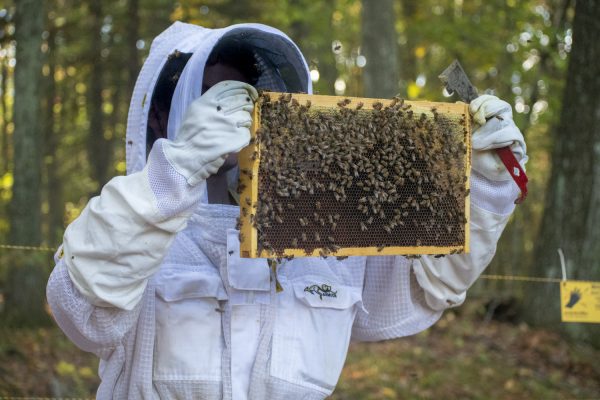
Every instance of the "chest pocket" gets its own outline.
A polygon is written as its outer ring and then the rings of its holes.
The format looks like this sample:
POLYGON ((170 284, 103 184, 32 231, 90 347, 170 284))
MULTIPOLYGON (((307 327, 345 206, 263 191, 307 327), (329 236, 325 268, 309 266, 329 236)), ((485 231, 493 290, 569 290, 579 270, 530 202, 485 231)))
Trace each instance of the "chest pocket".
POLYGON ((226 293, 220 277, 216 271, 200 271, 195 267, 177 266, 161 270, 156 289, 156 331, 153 373, 153 381, 172 381, 176 380, 201 381, 221 381, 221 362, 223 343, 220 306, 219 301, 227 299, 226 293))
POLYGON ((338 380, 347 354, 352 325, 358 309, 362 305, 360 289, 312 279, 306 278, 292 282, 284 280, 281 283, 285 290, 278 294, 278 303, 273 338, 271 365, 271 375, 289 382, 316 390, 328 395, 333 391, 338 380))

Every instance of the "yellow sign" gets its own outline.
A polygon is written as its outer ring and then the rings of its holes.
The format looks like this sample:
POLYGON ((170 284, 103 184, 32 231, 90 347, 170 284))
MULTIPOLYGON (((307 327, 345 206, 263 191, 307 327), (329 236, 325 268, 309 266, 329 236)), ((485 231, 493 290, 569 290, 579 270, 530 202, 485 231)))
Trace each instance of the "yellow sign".
POLYGON ((561 317, 563 322, 573 322, 596 323, 600 323, 600 282, 568 281, 563 281, 560 283, 561 301, 561 317))

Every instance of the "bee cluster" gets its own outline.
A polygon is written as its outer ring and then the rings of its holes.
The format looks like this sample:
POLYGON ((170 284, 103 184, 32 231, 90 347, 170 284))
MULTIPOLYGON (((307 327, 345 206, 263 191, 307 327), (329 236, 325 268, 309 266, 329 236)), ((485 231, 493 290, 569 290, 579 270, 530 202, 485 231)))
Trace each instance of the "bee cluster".
MULTIPOLYGON (((379 251, 386 247, 461 246, 465 244, 465 199, 467 195, 465 167, 467 149, 465 145, 466 127, 464 118, 452 118, 432 108, 418 112, 399 98, 395 98, 386 105, 378 101, 368 105, 342 98, 335 107, 315 106, 309 101, 301 103, 289 93, 273 98, 263 92, 257 105, 260 109, 260 125, 253 140, 256 150, 250 155, 254 161, 259 154, 257 203, 253 204, 247 197, 242 203, 242 213, 250 216, 250 222, 258 234, 258 255, 264 249, 277 256, 285 256, 285 249, 301 249, 309 256, 317 249, 321 256, 334 255, 342 248, 376 247, 379 251)), ((251 177, 251 170, 242 169, 241 173, 251 177)))

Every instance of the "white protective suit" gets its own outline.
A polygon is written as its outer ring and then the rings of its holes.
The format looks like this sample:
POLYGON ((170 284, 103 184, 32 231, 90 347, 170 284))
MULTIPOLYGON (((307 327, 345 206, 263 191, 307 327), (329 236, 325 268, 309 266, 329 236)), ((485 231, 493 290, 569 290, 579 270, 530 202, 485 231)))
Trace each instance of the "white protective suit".
MULTIPOLYGON (((297 47, 282 33, 265 25, 245 24, 214 30, 177 22, 155 39, 133 92, 127 130, 127 153, 128 175, 113 178, 66 230, 63 245, 56 257, 57 264, 48 282, 47 297, 57 322, 74 344, 100 357, 98 399, 323 399, 334 390, 345 360, 350 339, 375 341, 415 334, 436 323, 445 308, 462 304, 466 291, 492 259, 498 239, 510 215, 518 190, 509 178, 474 170, 471 182, 471 253, 438 259, 427 256, 415 261, 399 256, 353 257, 340 262, 335 258, 305 258, 282 262, 276 275, 284 290, 278 293, 265 260, 239 259, 239 242, 234 227, 239 207, 207 204, 204 182, 192 188, 165 158, 161 146, 155 144, 146 161, 146 128, 150 95, 167 56, 176 50, 193 53, 178 81, 169 118, 169 140, 174 139, 182 122, 183 114, 193 100, 199 97, 205 61, 215 44, 224 36, 236 35, 254 45, 263 73, 256 86, 277 90, 312 92, 308 69, 297 47), (303 289, 313 285, 329 285, 337 297, 321 297, 303 289)), ((519 158, 526 160, 524 144, 510 117, 505 116, 514 146, 522 151, 519 158)), ((506 144, 505 135, 495 142, 506 144)))

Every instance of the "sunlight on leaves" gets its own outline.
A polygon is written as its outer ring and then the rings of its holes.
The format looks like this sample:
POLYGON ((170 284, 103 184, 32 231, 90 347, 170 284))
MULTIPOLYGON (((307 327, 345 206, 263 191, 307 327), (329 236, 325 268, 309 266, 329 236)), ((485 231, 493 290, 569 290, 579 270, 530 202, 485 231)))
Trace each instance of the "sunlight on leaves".
POLYGON ((407 94, 410 99, 414 99, 418 97, 421 92, 421 88, 414 82, 411 82, 408 86, 407 90, 407 94))
POLYGON ((61 360, 55 367, 56 372, 60 375, 63 376, 71 376, 75 375, 76 371, 76 366, 68 362, 64 361, 61 360))

